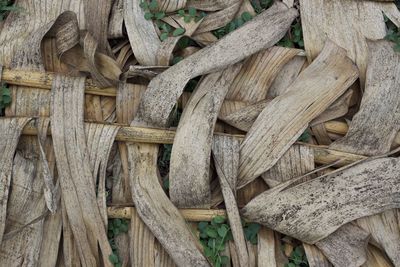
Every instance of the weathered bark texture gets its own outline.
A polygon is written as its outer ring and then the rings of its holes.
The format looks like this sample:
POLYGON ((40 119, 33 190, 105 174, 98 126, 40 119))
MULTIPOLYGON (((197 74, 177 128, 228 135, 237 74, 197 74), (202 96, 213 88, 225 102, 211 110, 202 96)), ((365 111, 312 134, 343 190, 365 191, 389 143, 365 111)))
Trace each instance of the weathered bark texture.
POLYGON ((149 125, 161 127, 165 126, 168 120, 169 115, 177 99, 181 94, 187 82, 192 78, 215 71, 220 70, 241 60, 263 49, 270 47, 282 38, 297 14, 296 9, 289 9, 277 3, 271 8, 261 14, 237 30, 226 36, 214 44, 203 49, 176 64, 153 79, 150 83, 146 91, 139 107, 138 116, 134 121, 139 125, 149 125))
POLYGON ((313 244, 319 241, 338 229, 342 225, 356 219, 381 212, 388 209, 399 207, 398 192, 400 185, 398 174, 400 163, 398 159, 385 158, 367 161, 337 172, 316 178, 310 181, 290 187, 290 183, 283 184, 263 193, 254 199, 242 209, 242 215, 247 219, 258 222, 273 229, 291 236, 308 243, 313 244))
POLYGON ((240 70, 241 64, 230 67, 224 71, 211 74, 204 77, 191 97, 182 114, 175 137, 171 153, 170 172, 170 196, 171 200, 176 206, 181 208, 198 207, 210 207, 211 196, 210 187, 210 161, 213 133, 218 114, 224 98, 235 77, 240 70))
POLYGON ((295 82, 291 84, 290 89, 284 94, 271 101, 258 117, 246 136, 241 146, 241 160, 239 170, 239 187, 243 187, 264 172, 271 168, 304 131, 310 121, 320 114, 341 95, 358 78, 358 73, 357 69, 346 55, 346 51, 331 42, 327 42, 324 49, 316 60, 305 70, 299 75, 295 82), (269 147, 266 151, 265 147, 269 147))

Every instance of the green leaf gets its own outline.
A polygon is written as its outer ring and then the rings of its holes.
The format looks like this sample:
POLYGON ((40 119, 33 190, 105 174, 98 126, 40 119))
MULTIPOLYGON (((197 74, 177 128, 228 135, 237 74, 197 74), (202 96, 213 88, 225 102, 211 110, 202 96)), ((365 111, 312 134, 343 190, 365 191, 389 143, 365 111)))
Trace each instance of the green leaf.
POLYGON ((294 249, 294 253, 300 257, 303 257, 304 253, 304 250, 302 246, 298 246, 294 249))
POLYGON ((124 233, 128 232, 129 228, 127 225, 123 224, 120 226, 120 231, 124 233))
POLYGON ((155 13, 155 18, 159 20, 164 18, 165 17, 165 13, 163 12, 159 12, 155 13))
POLYGON ((157 0, 152 0, 149 5, 149 9, 152 10, 154 10, 158 8, 158 5, 157 0))
POLYGON ((113 254, 109 255, 109 259, 111 263, 116 264, 119 262, 119 258, 118 257, 115 253, 111 253, 113 254))
POLYGON ((182 60, 183 60, 183 57, 179 56, 177 56, 173 58, 172 61, 172 65, 174 65, 178 63, 182 60))
POLYGON ((205 247, 204 249, 204 253, 206 257, 211 257, 213 254, 212 250, 208 247, 205 247))
POLYGON ((223 225, 217 229, 218 234, 219 236, 224 238, 227 234, 229 230, 227 226, 225 225, 223 225))
POLYGON ((258 240, 257 235, 253 235, 250 239, 251 240, 249 240, 251 244, 256 245, 258 244, 258 240))
POLYGON ((169 36, 169 33, 167 32, 163 32, 162 34, 161 32, 160 39, 162 41, 166 40, 169 36))
POLYGON ((177 46, 178 48, 183 49, 189 46, 190 40, 189 38, 185 36, 186 37, 183 37, 178 41, 177 46))
POLYGON ((185 15, 185 11, 182 9, 180 10, 178 10, 178 14, 182 17, 185 15))
POLYGON ((223 265, 227 265, 228 264, 230 259, 229 258, 228 256, 221 256, 221 264, 223 265))
POLYGON ((151 20, 153 17, 153 13, 147 12, 144 14, 144 18, 147 20, 151 20))
POLYGON ((118 263, 113 266, 117 267, 122 267, 122 264, 120 263, 118 263))
POLYGON ((212 218, 212 222, 216 223, 214 224, 219 224, 224 223, 226 219, 224 218, 226 217, 220 216, 214 216, 216 217, 212 218))
POLYGON ((119 228, 113 228, 114 237, 115 236, 116 236, 120 233, 119 228))
POLYGON ((309 139, 310 141, 311 136, 309 132, 307 131, 305 131, 298 139, 299 142, 308 142, 309 139))
POLYGON ((236 26, 237 28, 241 27, 244 23, 244 20, 241 18, 237 18, 235 21, 236 26))
POLYGON ((294 31, 294 35, 297 36, 299 36, 300 38, 301 34, 301 29, 300 28, 296 28, 294 31))
POLYGON ((225 244, 222 244, 218 245, 217 249, 219 250, 217 251, 224 251, 225 249, 225 244))
POLYGON ((170 25, 166 23, 162 23, 164 24, 161 24, 161 29, 167 33, 171 32, 172 29, 170 25))
POLYGON ((226 28, 226 32, 229 33, 235 30, 236 28, 236 24, 233 22, 231 22, 227 24, 226 28))
POLYGON ((3 104, 7 105, 10 104, 12 99, 11 98, 9 95, 4 95, 3 94, 2 99, 3 104))
POLYGON ((145 1, 140 1, 142 2, 138 5, 143 9, 148 9, 148 3, 145 1))
POLYGON ((185 15, 184 18, 184 22, 186 23, 190 23, 190 22, 192 18, 191 16, 187 15, 185 15))
POLYGON ((193 17, 196 16, 197 11, 196 8, 192 7, 189 7, 188 10, 189 15, 193 17))
POLYGON ((178 28, 174 30, 172 34, 172 35, 176 37, 177 36, 179 36, 185 33, 185 29, 183 28, 178 28))
POLYGON ((248 12, 243 12, 241 16, 242 19, 244 19, 242 20, 246 22, 251 20, 253 18, 251 14, 248 12))
POLYGON ((205 230, 205 232, 209 237, 216 238, 218 235, 217 231, 213 228, 212 229, 209 225, 205 230))
POLYGON ((198 228, 200 231, 204 231, 208 225, 208 222, 206 222, 202 221, 204 222, 199 222, 198 227, 198 228))
POLYGON ((114 223, 113 224, 118 227, 122 224, 122 223, 121 219, 114 219, 114 223))

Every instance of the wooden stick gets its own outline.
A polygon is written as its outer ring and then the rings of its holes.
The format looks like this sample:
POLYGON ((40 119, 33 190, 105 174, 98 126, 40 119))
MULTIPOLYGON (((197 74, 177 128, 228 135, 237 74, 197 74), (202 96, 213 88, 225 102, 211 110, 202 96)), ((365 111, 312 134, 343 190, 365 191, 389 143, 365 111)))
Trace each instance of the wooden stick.
MULTIPOLYGON (((51 90, 52 83, 56 73, 48 72, 44 72, 24 71, 4 68, 2 74, 1 81, 9 84, 37 88, 51 90)), ((103 88, 97 87, 91 79, 86 79, 85 89, 86 87, 85 93, 90 94, 106 96, 116 96, 117 91, 115 87, 103 88)))
MULTIPOLYGON (((184 218, 188 221, 193 222, 206 221, 210 221, 216 216, 222 216, 226 217, 226 212, 225 210, 221 210, 213 209, 215 210, 201 209, 179 209, 179 210, 184 218)), ((108 206, 107 211, 108 218, 115 218, 130 219, 133 211, 136 208, 132 207, 109 207, 108 206)))

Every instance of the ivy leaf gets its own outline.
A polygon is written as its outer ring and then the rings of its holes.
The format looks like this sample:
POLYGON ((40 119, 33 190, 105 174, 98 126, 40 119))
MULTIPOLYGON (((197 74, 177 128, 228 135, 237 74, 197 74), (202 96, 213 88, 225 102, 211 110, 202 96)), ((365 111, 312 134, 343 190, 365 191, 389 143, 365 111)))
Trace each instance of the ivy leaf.
POLYGON ((118 256, 114 253, 113 252, 110 256, 109 254, 109 259, 111 263, 116 264, 119 262, 118 256))
POLYGON ((184 22, 186 23, 190 23, 191 19, 191 16, 186 16, 185 14, 184 18, 184 22))
POLYGON ((121 219, 115 219, 113 224, 117 227, 119 227, 122 223, 121 219))
POLYGON ((152 0, 149 5, 150 6, 148 6, 150 10, 154 10, 157 9, 158 5, 157 0, 152 0))
POLYGON ((147 12, 144 14, 144 18, 147 20, 151 20, 153 18, 154 14, 149 12, 147 12))
POLYGON ((225 225, 223 225, 217 229, 218 235, 223 238, 227 235, 229 228, 225 225))
POLYGON ((163 32, 162 34, 161 32, 160 39, 162 41, 166 40, 169 36, 168 32, 163 32))
POLYGON ((216 238, 218 235, 217 231, 213 228, 209 227, 208 226, 205 230, 205 232, 209 237, 216 238))
POLYGON ((221 216, 216 216, 212 219, 212 223, 213 222, 216 224, 220 224, 224 222, 225 222, 225 217, 221 216))
POLYGON ((183 28, 177 28, 173 31, 172 35, 176 37, 177 36, 179 36, 185 33, 185 29, 183 28))
POLYGON ((147 2, 142 0, 139 5, 142 9, 148 9, 148 3, 147 2))
POLYGON ((227 256, 221 256, 221 264, 223 265, 227 265, 229 261, 229 257, 227 256))
POLYGON ((167 33, 169 33, 171 30, 171 26, 166 23, 162 23, 161 25, 161 29, 167 33))
POLYGON ((205 246, 204 251, 206 257, 211 257, 213 254, 212 250, 208 247, 206 247, 205 246))
POLYGON ((125 233, 128 232, 128 228, 129 229, 127 225, 123 224, 120 226, 120 228, 121 232, 125 233))
POLYGON ((188 10, 189 15, 193 17, 196 16, 197 11, 196 8, 192 7, 189 7, 188 10))
POLYGON ((239 18, 235 20, 236 28, 237 28, 241 27, 244 23, 244 20, 241 18, 239 18))
POLYGON ((178 10, 178 12, 179 16, 183 17, 185 15, 185 11, 182 9, 180 10, 178 10))
POLYGON ((4 95, 3 93, 2 97, 2 101, 5 106, 6 106, 11 103, 11 96, 7 95, 4 95))
POLYGON ((226 32, 230 33, 231 32, 235 30, 236 28, 236 24, 234 22, 230 22, 226 27, 226 32))
POLYGON ((242 19, 244 19, 242 20, 246 22, 251 20, 253 18, 251 14, 248 12, 243 12, 241 16, 242 19))
POLYGON ((159 12, 155 13, 155 18, 159 20, 164 18, 165 17, 165 13, 163 12, 159 12))
POLYGON ((182 60, 183 60, 183 57, 179 56, 177 56, 173 58, 172 61, 172 65, 174 65, 178 63, 182 60))
POLYGON ((199 222, 198 227, 198 228, 200 231, 204 231, 208 225, 208 222, 199 222))

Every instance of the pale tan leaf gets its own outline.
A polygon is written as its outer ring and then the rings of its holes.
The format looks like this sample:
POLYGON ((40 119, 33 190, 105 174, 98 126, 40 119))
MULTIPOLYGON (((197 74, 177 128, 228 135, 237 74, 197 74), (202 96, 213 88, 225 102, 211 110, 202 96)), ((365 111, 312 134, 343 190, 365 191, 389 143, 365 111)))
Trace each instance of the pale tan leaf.
POLYGON ((7 204, 9 196, 9 192, 11 181, 13 166, 13 159, 21 133, 23 128, 30 120, 30 118, 0 118, 0 132, 2 132, 2 136, 0 144, 0 150, 2 151, 0 159, 0 182, 1 180, 0 192, 0 240, 2 240, 5 228, 7 211, 7 204))
POLYGON ((315 245, 311 245, 304 243, 303 242, 303 246, 306 254, 307 260, 309 264, 310 267, 332 267, 332 265, 327 259, 324 255, 315 245))
POLYGON ((369 238, 369 234, 358 227, 354 225, 350 224, 346 224, 327 237, 317 242, 316 245, 324 254, 332 264, 336 267, 358 267, 365 263, 367 257, 366 254, 366 250, 368 243, 369 238))
POLYGON ((400 164, 398 159, 392 158, 383 158, 363 162, 344 169, 291 187, 283 184, 260 195, 243 208, 242 215, 247 219, 261 223, 268 227, 296 238, 302 241, 312 244, 319 241, 335 231, 341 226, 350 221, 400 206, 397 197, 400 186, 398 175, 400 164))
POLYGON ((394 51, 393 46, 389 41, 368 42, 370 53, 365 92, 362 98, 360 109, 353 118, 348 131, 345 137, 333 143, 330 148, 356 154, 369 155, 378 155, 388 152, 397 132, 400 128, 399 123, 400 119, 399 110, 400 93, 398 89, 400 82, 398 78, 400 74, 400 68, 398 68, 400 61, 400 55, 394 51))
POLYGON ((306 53, 310 61, 317 57, 317 56, 322 49, 326 40, 329 39, 346 49, 350 58, 356 63, 360 71, 361 88, 363 89, 365 81, 368 56, 367 39, 374 40, 383 39, 386 35, 386 29, 382 9, 387 5, 391 5, 396 8, 394 3, 383 3, 375 1, 343 0, 334 1, 316 0, 300 0, 300 9, 304 42, 306 53))
POLYGON ((170 195, 172 202, 180 208, 199 207, 210 207, 211 198, 210 185, 210 175, 209 171, 211 150, 214 127, 221 105, 226 94, 235 77, 243 65, 239 64, 231 67, 221 72, 218 72, 205 76, 192 95, 182 114, 175 137, 171 153, 170 172, 170 195), (187 146, 188 142, 192 145, 187 146))
POLYGON ((271 101, 261 113, 247 134, 241 146, 241 161, 239 171, 239 187, 242 187, 273 166, 285 152, 297 139, 307 127, 309 122, 320 114, 341 95, 358 77, 358 70, 346 56, 346 51, 331 42, 327 42, 324 49, 316 60, 305 70, 299 75, 295 82, 291 84, 290 89, 284 94, 271 101), (266 151, 265 147, 269 147, 266 151))
POLYGON ((275 46, 258 53, 250 57, 246 60, 242 69, 235 79, 226 97, 229 100, 239 100, 254 103, 265 99, 269 89, 275 78, 286 63, 287 63, 300 52, 300 50, 275 46))
POLYGON ((139 5, 141 1, 124 0, 124 19, 126 27, 129 40, 136 59, 137 59, 140 64, 154 66, 157 62, 156 58, 157 52, 161 44, 161 42, 156 32, 152 20, 149 21, 144 18, 144 11, 139 5))
POLYGON ((167 123, 169 114, 177 99, 181 94, 187 82, 192 78, 215 71, 220 70, 241 60, 261 50, 269 47, 276 43, 283 36, 293 20, 297 15, 296 9, 288 9, 281 4, 277 4, 261 14, 243 26, 220 40, 214 44, 201 50, 187 58, 181 61, 153 79, 145 93, 139 108, 138 116, 135 120, 137 124, 163 127, 167 123), (259 38, 255 39, 252 37, 256 33, 259 38), (163 88, 162 93, 159 88, 163 88), (265 25, 271 25, 266 28, 265 25))
POLYGON ((159 183, 157 165, 158 149, 158 145, 150 144, 128 144, 129 167, 131 183, 132 197, 139 216, 170 255, 176 264, 182 266, 210 266, 208 262, 200 251, 198 242, 192 233, 182 216, 166 195, 159 183))
POLYGON ((236 200, 236 183, 239 160, 240 141, 234 138, 222 136, 218 137, 215 137, 213 141, 213 151, 215 166, 218 176, 225 204, 231 230, 239 260, 240 266, 248 266, 249 260, 249 256, 246 243, 240 216, 236 200))

